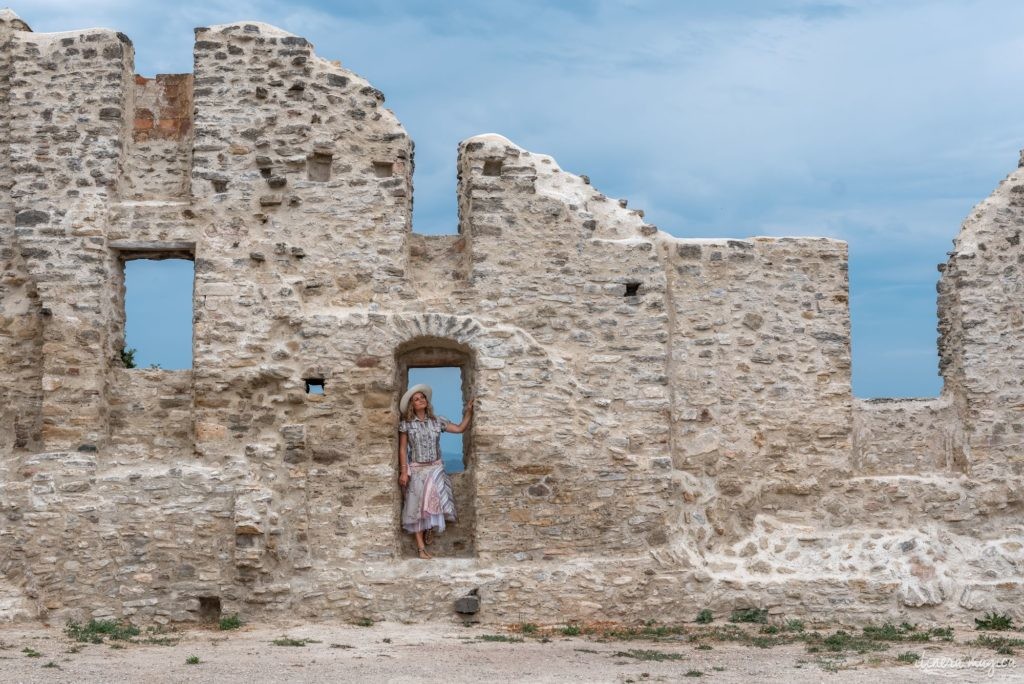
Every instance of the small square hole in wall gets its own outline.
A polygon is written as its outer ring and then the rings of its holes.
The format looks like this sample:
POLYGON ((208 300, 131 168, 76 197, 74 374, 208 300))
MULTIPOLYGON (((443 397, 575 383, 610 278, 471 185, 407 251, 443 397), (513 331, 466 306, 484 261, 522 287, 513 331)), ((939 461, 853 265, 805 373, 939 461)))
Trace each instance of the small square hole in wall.
POLYGON ((325 392, 325 380, 322 378, 304 378, 306 392, 307 394, 316 395, 323 395, 325 392))
POLYGON ((308 180, 316 182, 325 182, 330 180, 333 157, 331 154, 323 153, 313 153, 307 159, 307 174, 308 180))
POLYGON ((639 295, 639 291, 641 284, 640 282, 627 282, 625 285, 625 290, 624 297, 635 297, 639 295))
POLYGON ((202 622, 216 622, 220 620, 222 611, 220 598, 215 596, 198 597, 199 603, 199 617, 202 622))
POLYGON ((373 170, 376 177, 384 178, 392 176, 394 172, 394 164, 391 162, 373 162, 373 170))
POLYGON ((503 161, 501 160, 486 160, 483 169, 483 175, 488 176, 500 176, 502 171, 503 161))

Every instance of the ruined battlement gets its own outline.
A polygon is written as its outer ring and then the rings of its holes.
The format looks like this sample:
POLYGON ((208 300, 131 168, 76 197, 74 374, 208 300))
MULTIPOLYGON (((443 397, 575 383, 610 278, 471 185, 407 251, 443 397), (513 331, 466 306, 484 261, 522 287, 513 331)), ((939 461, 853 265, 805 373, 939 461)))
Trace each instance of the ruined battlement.
POLYGON ((852 398, 847 245, 827 238, 681 239, 665 233, 554 161, 492 133, 468 138, 458 148, 458 234, 430 236, 412 230, 413 144, 379 91, 358 75, 316 55, 309 41, 264 24, 242 23, 196 29, 194 73, 144 78, 134 73, 132 42, 108 29, 37 35, 7 9, 0 14, 0 585, 0 618, 122 616, 159 621, 200 619, 214 605, 247 615, 284 611, 317 617, 426 619, 450 615, 454 597, 480 588, 483 619, 692 618, 700 608, 763 607, 789 615, 842 614, 852 619, 947 614, 1019 603, 1024 546, 1019 525, 1024 393, 1020 233, 1024 171, 1015 172, 968 218, 938 284, 944 395, 929 401, 863 402, 852 398), (466 471, 452 476, 461 519, 445 534, 435 563, 415 561, 398 523, 396 404, 416 366, 457 366, 478 410, 464 442, 466 471), (193 259, 193 368, 179 371, 124 368, 124 263, 137 258, 193 259))

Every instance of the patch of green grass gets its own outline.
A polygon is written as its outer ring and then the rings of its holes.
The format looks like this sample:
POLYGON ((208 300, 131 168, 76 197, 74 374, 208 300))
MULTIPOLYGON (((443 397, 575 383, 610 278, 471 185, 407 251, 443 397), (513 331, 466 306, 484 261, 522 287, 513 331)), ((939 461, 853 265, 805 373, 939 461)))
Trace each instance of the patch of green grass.
POLYGON ((839 653, 846 651, 852 651, 862 654, 872 651, 886 650, 889 646, 885 641, 881 641, 867 637, 851 634, 843 630, 839 630, 834 633, 823 638, 817 633, 805 635, 804 640, 809 643, 808 652, 817 652, 822 648, 830 652, 839 653))
POLYGON ((617 652, 612 655, 615 657, 627 657, 647 661, 656 661, 681 660, 683 655, 675 653, 668 653, 654 650, 632 649, 631 650, 617 652))
POLYGON ((520 626, 520 630, 522 634, 530 635, 535 634, 538 630, 538 626, 533 623, 522 623, 520 626))
POLYGON ((371 618, 367 617, 362 617, 357 619, 354 623, 356 626, 365 627, 369 627, 373 626, 374 622, 371 618))
POLYGON ((702 609, 698 614, 695 621, 699 624, 708 624, 712 622, 714 618, 711 609, 702 609))
POLYGON ((85 644, 78 644, 69 648, 65 653, 72 654, 76 654, 80 652, 84 648, 85 644))
POLYGON ((109 648, 113 649, 118 650, 124 649, 125 647, 122 643, 112 642, 109 644, 109 648))
POLYGON ((61 669, 59 665, 56 662, 52 661, 52 660, 41 666, 44 668, 61 669))
POLYGON ((477 639, 484 641, 491 642, 518 643, 524 642, 524 639, 520 637, 511 637, 506 635, 492 634, 485 634, 477 636, 477 639))
POLYGON ((139 643, 148 645, 169 646, 173 646, 179 644, 180 638, 168 636, 147 636, 136 642, 139 643))
POLYGON ((102 643, 105 639, 125 641, 139 635, 140 630, 132 625, 123 623, 119 620, 98 620, 93 619, 84 625, 71 620, 67 623, 64 630, 66 635, 75 641, 90 643, 102 643))
POLYGON ((722 666, 712 666, 712 670, 718 672, 726 671, 725 670, 726 668, 722 666))
POLYGON ((277 646, 298 647, 303 647, 310 643, 314 643, 314 641, 306 639, 296 639, 285 636, 274 640, 270 643, 277 646))
POLYGON ((696 646, 696 650, 713 650, 713 647, 708 644, 703 644, 703 643, 696 646))
POLYGON ((191 655, 186 658, 186 664, 193 665, 200 664, 200 658, 195 655, 191 655))
POLYGON ((565 636, 578 636, 583 632, 579 625, 571 624, 565 626, 561 628, 561 634, 565 636))
POLYGON ((704 676, 704 672, 697 670, 689 670, 683 675, 686 677, 699 677, 704 676))
POLYGON ((730 616, 729 621, 735 623, 756 623, 763 624, 767 622, 768 613, 768 609, 753 608, 735 609, 730 616))
POLYGON ((222 617, 218 623, 218 628, 223 631, 230 630, 239 629, 243 623, 238 615, 234 613, 234 615, 222 617))
POLYGON ((886 623, 881 626, 873 626, 871 625, 863 627, 863 634, 865 638, 877 641, 903 641, 909 632, 913 631, 914 627, 905 623, 898 628, 890 623, 886 623), (910 630, 905 628, 910 626, 910 630))
POLYGON ((993 611, 985 614, 983 618, 975 618, 976 630, 985 630, 1004 631, 1013 629, 1013 620, 1008 615, 997 613, 993 611))
POLYGON ((760 633, 765 634, 776 634, 780 632, 780 628, 776 625, 765 625, 760 629, 760 633))
POLYGON ((332 643, 328 646, 331 648, 340 649, 352 649, 356 647, 345 644, 332 643))
POLYGON ((791 632, 796 632, 800 633, 805 631, 805 625, 803 621, 798 619, 790 619, 784 623, 783 627, 784 631, 791 632))
POLYGON ((620 640, 662 639, 685 633, 685 626, 659 625, 650 621, 641 627, 629 627, 606 629, 599 632, 599 636, 605 639, 620 640))
POLYGON ((986 634, 982 634, 974 641, 968 644, 991 649, 1002 655, 1015 655, 1014 649, 1024 647, 1024 639, 1018 639, 1003 637, 992 637, 986 634))
POLYGON ((598 651, 593 649, 585 648, 575 648, 574 651, 579 652, 585 653, 596 654, 600 652, 598 651))
POLYGON ((930 634, 935 637, 947 641, 954 641, 954 632, 952 627, 937 627, 930 630, 930 634))
POLYGON ((910 651, 899 654, 897 657, 897 661, 903 663, 907 663, 912 664, 916 662, 921 658, 920 654, 913 652, 910 651))
POLYGON ((43 654, 38 651, 30 646, 26 646, 25 648, 21 649, 21 652, 24 653, 26 658, 37 658, 43 654))

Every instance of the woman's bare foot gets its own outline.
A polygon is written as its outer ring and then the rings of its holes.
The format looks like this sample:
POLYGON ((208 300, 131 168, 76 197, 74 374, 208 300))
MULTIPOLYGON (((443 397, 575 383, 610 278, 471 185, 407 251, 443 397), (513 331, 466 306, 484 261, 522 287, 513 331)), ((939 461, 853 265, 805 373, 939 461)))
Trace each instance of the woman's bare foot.
POLYGON ((419 547, 418 552, 419 558, 425 560, 429 560, 433 558, 427 551, 425 547, 419 547))

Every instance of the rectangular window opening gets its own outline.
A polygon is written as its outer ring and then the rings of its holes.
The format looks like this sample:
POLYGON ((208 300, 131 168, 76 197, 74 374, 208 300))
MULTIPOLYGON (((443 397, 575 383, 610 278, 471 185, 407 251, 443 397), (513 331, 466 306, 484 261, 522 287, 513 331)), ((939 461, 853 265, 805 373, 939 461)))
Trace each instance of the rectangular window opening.
POLYGON ((639 295, 639 290, 641 286, 641 282, 627 282, 625 285, 625 290, 624 297, 635 297, 639 295))
POLYGON ((133 254, 122 252, 124 263, 124 346, 120 354, 122 363, 128 368, 176 370, 192 369, 194 263, 182 249, 164 253, 144 251, 133 254))
POLYGON ((372 162, 373 170, 376 177, 383 178, 392 176, 394 172, 394 164, 391 162, 372 162))
POLYGON ((323 395, 325 392, 325 380, 322 378, 304 378, 306 392, 307 394, 316 395, 323 395))
MULTIPOLYGON (((463 404, 462 399, 462 368, 445 366, 424 368, 418 367, 408 368, 408 387, 422 383, 429 385, 432 389, 432 398, 431 403, 436 416, 444 417, 457 425, 462 419, 463 404)), ((445 469, 448 473, 460 473, 465 471, 463 435, 444 432, 441 436, 441 454, 445 469)))

